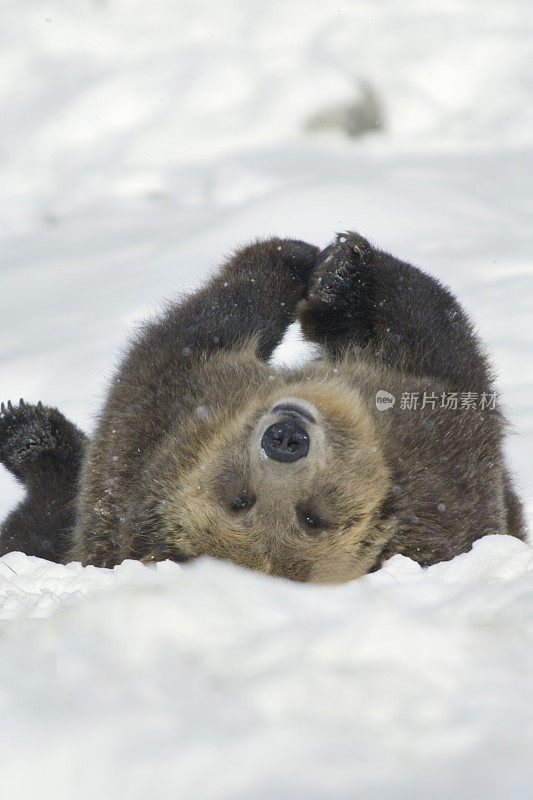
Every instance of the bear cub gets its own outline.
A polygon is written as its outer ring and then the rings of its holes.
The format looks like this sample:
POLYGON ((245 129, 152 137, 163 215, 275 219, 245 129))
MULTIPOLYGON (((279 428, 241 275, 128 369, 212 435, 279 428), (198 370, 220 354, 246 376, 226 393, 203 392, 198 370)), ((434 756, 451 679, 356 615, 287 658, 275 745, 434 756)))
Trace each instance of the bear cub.
POLYGON ((343 582, 377 569, 392 554, 401 553, 424 565, 453 558, 486 534, 502 533, 525 539, 522 509, 505 464, 502 447, 506 426, 486 356, 465 312, 452 294, 430 275, 374 247, 359 234, 342 233, 323 251, 301 241, 273 238, 240 249, 202 289, 169 308, 161 318, 147 323, 132 345, 113 381, 91 441, 55 409, 24 404, 2 406, 0 417, 0 460, 27 488, 27 497, 1 526, 0 555, 15 549, 54 560, 112 567, 127 558, 186 562, 203 554, 298 581, 343 582), (320 345, 322 357, 297 369, 275 369, 267 362, 289 324, 297 318, 307 339, 320 345))

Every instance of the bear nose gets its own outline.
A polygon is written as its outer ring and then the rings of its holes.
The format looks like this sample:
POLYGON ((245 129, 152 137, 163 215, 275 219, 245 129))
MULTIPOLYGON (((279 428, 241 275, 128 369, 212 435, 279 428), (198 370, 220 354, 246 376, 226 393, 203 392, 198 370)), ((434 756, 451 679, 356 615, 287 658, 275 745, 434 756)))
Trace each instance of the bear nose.
POLYGON ((282 421, 274 423, 267 428, 262 438, 261 445, 268 457, 281 462, 293 462, 307 455, 309 450, 309 436, 305 428, 294 419, 287 419, 282 421))

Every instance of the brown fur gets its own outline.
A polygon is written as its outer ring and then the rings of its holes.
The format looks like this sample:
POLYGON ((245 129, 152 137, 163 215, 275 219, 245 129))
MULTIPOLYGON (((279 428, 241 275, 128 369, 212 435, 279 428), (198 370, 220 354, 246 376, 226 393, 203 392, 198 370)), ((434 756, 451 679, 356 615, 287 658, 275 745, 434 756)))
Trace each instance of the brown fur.
POLYGON ((77 501, 78 515, 70 557, 91 565, 112 566, 126 558, 185 561, 204 554, 300 581, 340 582, 365 574, 394 553, 402 553, 425 565, 457 555, 486 533, 507 533, 524 539, 521 507, 504 466, 501 445, 506 423, 498 410, 426 408, 409 411, 399 408, 401 392, 490 391, 493 379, 470 324, 454 298, 434 280, 352 235, 340 238, 322 254, 305 243, 274 239, 244 248, 197 294, 169 310, 163 319, 146 327, 118 372, 83 464, 77 501), (281 400, 298 402, 312 413, 309 454, 293 463, 276 462, 261 451, 261 434, 277 417, 273 409, 281 400), (323 345, 323 358, 299 369, 275 371, 266 360, 297 312, 307 337, 323 345), (377 411, 374 396, 382 388, 398 398, 393 409, 377 411))

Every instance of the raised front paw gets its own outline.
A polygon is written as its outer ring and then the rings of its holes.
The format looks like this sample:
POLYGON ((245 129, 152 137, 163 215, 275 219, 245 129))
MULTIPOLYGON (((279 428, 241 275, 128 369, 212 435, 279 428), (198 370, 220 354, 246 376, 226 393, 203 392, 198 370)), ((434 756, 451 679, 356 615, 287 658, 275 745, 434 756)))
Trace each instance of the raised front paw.
POLYGON ((42 456, 52 453, 56 456, 67 459, 82 446, 84 435, 56 409, 45 407, 40 403, 33 405, 27 404, 21 399, 18 404, 13 405, 9 400, 7 406, 1 403, 0 408, 0 461, 18 477, 23 477, 42 456))
POLYGON ((369 270, 371 263, 371 248, 367 241, 355 233, 348 232, 337 234, 335 242, 323 251, 312 276, 308 295, 309 299, 318 298, 321 302, 329 304, 340 302, 344 303, 356 297, 362 298, 366 296, 370 277, 369 270))
POLYGON ((350 329, 353 336, 358 330, 361 335, 371 329, 373 308, 372 249, 368 242, 356 233, 348 232, 337 235, 335 242, 323 251, 311 278, 307 299, 301 302, 298 307, 298 315, 306 336, 313 340, 320 340, 330 336, 341 335, 350 329))

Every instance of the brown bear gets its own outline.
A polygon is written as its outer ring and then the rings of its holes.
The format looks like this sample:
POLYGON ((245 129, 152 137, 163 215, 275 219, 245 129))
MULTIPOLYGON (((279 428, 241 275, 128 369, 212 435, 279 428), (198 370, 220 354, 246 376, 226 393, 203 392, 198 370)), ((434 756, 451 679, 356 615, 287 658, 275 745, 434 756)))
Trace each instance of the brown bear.
POLYGON ((522 510, 503 460, 502 443, 506 427, 487 359, 463 309, 449 291, 424 272, 376 248, 356 233, 345 233, 324 251, 300 241, 277 239, 260 241, 238 251, 202 289, 169 308, 161 319, 146 323, 117 372, 91 441, 54 409, 24 404, 3 406, 0 422, 0 459, 27 487, 27 497, 2 526, 0 554, 14 549, 56 560, 110 567, 126 559, 188 561, 204 554, 298 581, 342 582, 376 569, 390 556, 399 552, 425 565, 453 558, 485 534, 500 533, 525 538, 522 510), (322 357, 297 369, 275 369, 267 362, 291 321, 299 319, 306 339, 321 345, 322 357))

